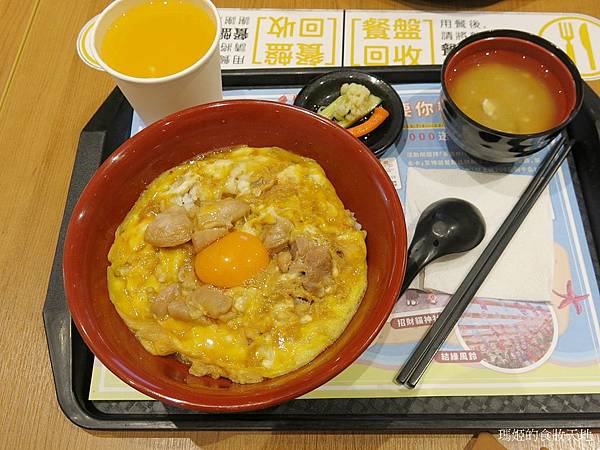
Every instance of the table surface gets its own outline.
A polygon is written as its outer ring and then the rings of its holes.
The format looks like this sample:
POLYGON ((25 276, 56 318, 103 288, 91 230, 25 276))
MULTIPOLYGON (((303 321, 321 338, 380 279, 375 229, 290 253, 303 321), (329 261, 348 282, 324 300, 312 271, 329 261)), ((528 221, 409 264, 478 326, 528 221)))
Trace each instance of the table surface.
MULTIPOLYGON (((76 427, 62 414, 56 399, 42 321, 42 309, 80 131, 115 85, 106 74, 90 69, 79 60, 75 50, 75 38, 83 24, 108 4, 108 0, 57 1, 53 0, 0 0, 0 63, 0 283, 0 353, 2 360, 0 367, 0 411, 2 415, 2 448, 13 449, 103 448, 228 449, 368 449, 463 449, 471 439, 471 435, 449 434, 323 434, 200 432, 89 432, 76 427)), ((388 9, 578 12, 600 17, 600 2, 596 0, 442 0, 435 1, 418 0, 217 0, 217 7, 281 8, 388 9)), ((551 444, 552 449, 582 448, 573 441, 564 440, 551 444)), ((507 443, 510 449, 541 448, 533 442, 507 443)), ((600 82, 594 82, 592 87, 600 93, 600 82)))

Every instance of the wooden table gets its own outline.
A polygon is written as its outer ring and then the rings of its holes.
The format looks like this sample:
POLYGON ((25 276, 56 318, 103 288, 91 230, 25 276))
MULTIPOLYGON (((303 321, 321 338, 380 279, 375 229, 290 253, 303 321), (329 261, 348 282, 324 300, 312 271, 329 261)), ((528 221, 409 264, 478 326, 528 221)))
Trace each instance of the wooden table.
MULTIPOLYGON (((0 143, 0 290, 2 297, 0 304, 0 418, 0 447, 10 449, 116 448, 215 449, 368 449, 462 449, 470 439, 471 435, 393 435, 389 434, 361 435, 208 432, 156 433, 125 432, 103 433, 85 431, 73 425, 60 411, 55 395, 41 314, 80 130, 112 89, 114 84, 106 74, 88 68, 78 58, 75 49, 75 39, 81 26, 107 4, 108 0, 57 1, 53 0, 0 0, 0 143)), ((383 9, 471 9, 493 11, 568 11, 600 16, 600 3, 596 0, 506 0, 497 2, 470 0, 442 1, 410 0, 218 0, 218 7, 237 7, 383 9)), ((532 443, 511 444, 509 448, 540 448, 532 443)), ((551 448, 573 448, 574 443, 564 442, 551 448)), ((600 82, 594 82, 593 88, 600 93, 600 82)))

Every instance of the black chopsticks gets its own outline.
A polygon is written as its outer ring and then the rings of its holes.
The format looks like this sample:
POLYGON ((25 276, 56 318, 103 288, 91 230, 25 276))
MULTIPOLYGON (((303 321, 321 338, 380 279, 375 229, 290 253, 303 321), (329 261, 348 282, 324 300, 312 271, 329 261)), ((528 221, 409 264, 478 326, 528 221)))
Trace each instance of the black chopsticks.
POLYGON ((574 144, 574 140, 568 141, 564 133, 554 144, 538 169, 536 174, 500 227, 449 301, 442 312, 412 353, 395 380, 395 382, 410 388, 414 388, 432 360, 436 352, 445 341, 485 279, 541 194, 564 160, 574 144))

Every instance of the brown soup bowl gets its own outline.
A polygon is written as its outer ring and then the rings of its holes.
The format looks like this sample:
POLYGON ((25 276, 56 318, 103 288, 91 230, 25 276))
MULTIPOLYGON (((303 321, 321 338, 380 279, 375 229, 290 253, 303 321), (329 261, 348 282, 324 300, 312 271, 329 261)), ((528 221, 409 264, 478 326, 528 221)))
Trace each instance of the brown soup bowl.
POLYGON ((405 222, 400 202, 392 183, 376 158, 364 144, 328 120, 301 108, 264 101, 225 101, 194 107, 174 114, 151 125, 127 141, 106 160, 88 184, 75 207, 67 231, 64 252, 64 283, 72 318, 86 344, 107 368, 136 390, 165 403, 188 409, 218 412, 246 411, 268 407, 297 397, 325 383, 351 364, 370 344, 386 322, 399 293, 405 270, 407 248, 405 222), (277 146, 314 159, 322 166, 346 208, 352 211, 367 232, 368 288, 357 312, 342 335, 328 348, 309 364, 288 374, 254 384, 236 384, 227 380, 191 376, 188 367, 173 357, 154 356, 146 351, 120 318, 108 295, 107 284, 108 251, 113 242, 115 231, 146 186, 162 172, 198 155, 241 144, 258 147, 277 146))

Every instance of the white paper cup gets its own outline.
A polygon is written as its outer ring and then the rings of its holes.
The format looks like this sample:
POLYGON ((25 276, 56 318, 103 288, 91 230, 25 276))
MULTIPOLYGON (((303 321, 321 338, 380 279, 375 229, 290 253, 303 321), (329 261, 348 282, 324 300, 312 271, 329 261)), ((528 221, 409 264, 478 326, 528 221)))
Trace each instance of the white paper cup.
POLYGON ((216 32, 214 40, 206 53, 192 65, 181 71, 168 76, 153 78, 142 78, 129 76, 113 69, 101 58, 100 49, 106 32, 116 19, 131 8, 149 0, 114 0, 96 19, 89 33, 90 45, 86 47, 90 52, 93 60, 101 69, 109 73, 115 80, 118 86, 127 99, 145 123, 149 124, 167 115, 185 108, 222 99, 222 90, 220 56, 218 47, 221 30, 221 22, 215 6, 208 0, 189 0, 203 9, 216 24, 216 32))

